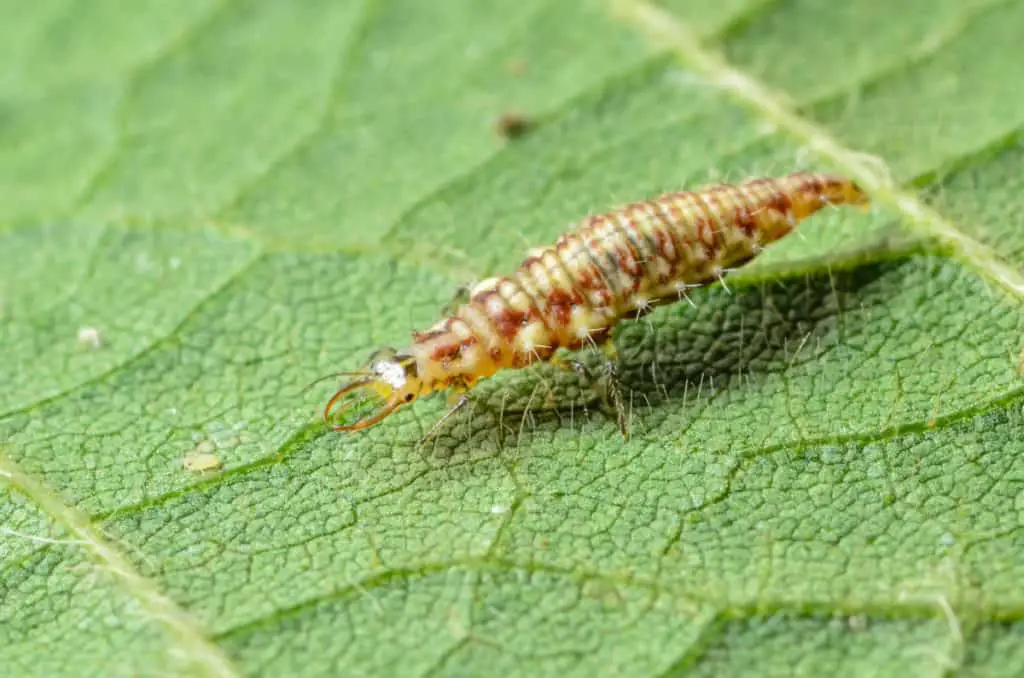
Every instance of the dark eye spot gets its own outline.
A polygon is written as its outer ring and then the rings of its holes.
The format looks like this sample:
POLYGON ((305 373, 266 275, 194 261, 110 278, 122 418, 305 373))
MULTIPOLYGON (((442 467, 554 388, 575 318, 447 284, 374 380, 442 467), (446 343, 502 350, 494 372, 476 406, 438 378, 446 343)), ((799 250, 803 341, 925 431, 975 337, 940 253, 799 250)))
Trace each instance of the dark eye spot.
POLYGON ((412 401, 414 396, 410 393, 405 396, 405 402, 410 402, 412 401))

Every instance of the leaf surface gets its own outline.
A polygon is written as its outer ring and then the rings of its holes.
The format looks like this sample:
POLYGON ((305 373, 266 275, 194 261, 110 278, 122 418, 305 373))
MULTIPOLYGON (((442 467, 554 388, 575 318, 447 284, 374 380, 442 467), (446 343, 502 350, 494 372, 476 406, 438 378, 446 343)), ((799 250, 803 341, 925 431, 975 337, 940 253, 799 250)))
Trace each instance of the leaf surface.
POLYGON ((698 675, 1019 675, 1023 666, 1021 376, 1024 222, 1021 217, 1024 91, 1011 86, 1023 56, 1024 3, 1014 0, 936 0, 927 11, 874 0, 841 5, 805 0, 482 2, 208 0, 2 3, 0 46, 0 403, 0 674, 25 676, 698 675), (872 193, 872 211, 826 211, 727 281, 617 331, 624 375, 635 389, 628 443, 573 379, 545 367, 500 375, 480 386, 475 408, 424 449, 414 444, 443 411, 443 400, 422 401, 358 436, 326 432, 317 417, 332 384, 303 390, 317 376, 358 366, 372 350, 432 324, 459 284, 514 268, 528 247, 549 244, 577 218, 664 191, 803 168, 851 174, 872 193), (518 140, 496 134, 494 121, 507 112, 526 112, 536 123, 518 140), (209 454, 225 468, 194 474, 182 463, 209 454))

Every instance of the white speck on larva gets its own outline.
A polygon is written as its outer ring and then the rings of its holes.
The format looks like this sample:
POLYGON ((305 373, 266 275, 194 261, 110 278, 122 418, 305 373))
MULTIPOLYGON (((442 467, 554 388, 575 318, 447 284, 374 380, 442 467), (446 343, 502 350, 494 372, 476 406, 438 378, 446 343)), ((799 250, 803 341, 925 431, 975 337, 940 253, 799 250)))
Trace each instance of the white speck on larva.
POLYGON ((189 454, 182 461, 183 468, 188 471, 195 472, 204 472, 214 470, 218 470, 223 467, 223 463, 221 459, 215 455, 207 453, 189 454))
POLYGON ((504 513, 509 509, 505 506, 501 505, 495 505, 491 507, 491 514, 500 514, 504 513))
POLYGON ((102 344, 102 340, 101 335, 98 329, 93 327, 79 327, 77 334, 77 340, 79 344, 87 345, 95 350, 100 348, 102 344))

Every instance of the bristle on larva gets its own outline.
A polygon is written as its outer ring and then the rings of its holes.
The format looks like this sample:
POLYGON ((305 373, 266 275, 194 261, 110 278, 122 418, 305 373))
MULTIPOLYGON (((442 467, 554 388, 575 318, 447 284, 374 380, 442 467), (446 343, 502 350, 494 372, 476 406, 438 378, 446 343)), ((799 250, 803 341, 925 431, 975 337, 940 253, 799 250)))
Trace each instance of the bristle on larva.
POLYGON ((362 372, 362 386, 347 385, 330 403, 353 390, 372 388, 386 403, 384 412, 338 429, 353 430, 371 425, 402 405, 437 389, 468 390, 475 382, 506 368, 521 368, 537 362, 551 360, 558 349, 576 350, 605 344, 614 326, 622 319, 637 318, 655 306, 683 299, 689 289, 720 281, 726 273, 755 258, 765 246, 789 234, 804 219, 830 205, 867 205, 867 196, 851 179, 829 174, 801 172, 778 178, 757 178, 734 185, 716 185, 633 203, 583 220, 551 246, 532 250, 513 274, 478 282, 454 312, 427 330, 413 333, 413 344, 389 361, 375 361, 362 372))

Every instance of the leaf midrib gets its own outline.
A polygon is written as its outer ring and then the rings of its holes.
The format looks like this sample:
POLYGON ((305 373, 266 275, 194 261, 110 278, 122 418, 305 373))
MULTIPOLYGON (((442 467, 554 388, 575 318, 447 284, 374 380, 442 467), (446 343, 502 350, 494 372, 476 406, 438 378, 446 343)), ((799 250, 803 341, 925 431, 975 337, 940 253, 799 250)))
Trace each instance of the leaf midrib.
POLYGON ((892 173, 883 160, 847 148, 823 128, 797 114, 784 95, 751 78, 716 54, 704 48, 689 28, 668 12, 643 0, 609 0, 612 11, 635 25, 651 39, 664 43, 684 61, 708 79, 711 84, 732 95, 761 118, 767 120, 859 182, 876 203, 895 209, 910 227, 936 240, 950 255, 983 278, 993 282, 1017 299, 1024 299, 1024 275, 1002 261, 991 248, 966 235, 913 194, 899 188, 892 179, 892 173))
POLYGON ((38 480, 22 471, 12 460, 0 451, 0 477, 12 490, 22 495, 56 524, 66 529, 72 539, 80 544, 91 560, 111 576, 126 593, 137 602, 149 621, 161 627, 167 635, 175 639, 174 645, 169 644, 168 651, 179 650, 188 663, 203 675, 213 678, 238 678, 242 675, 219 646, 207 638, 200 625, 175 602, 160 591, 153 580, 141 575, 124 555, 110 543, 86 516, 62 500, 58 494, 38 480))

